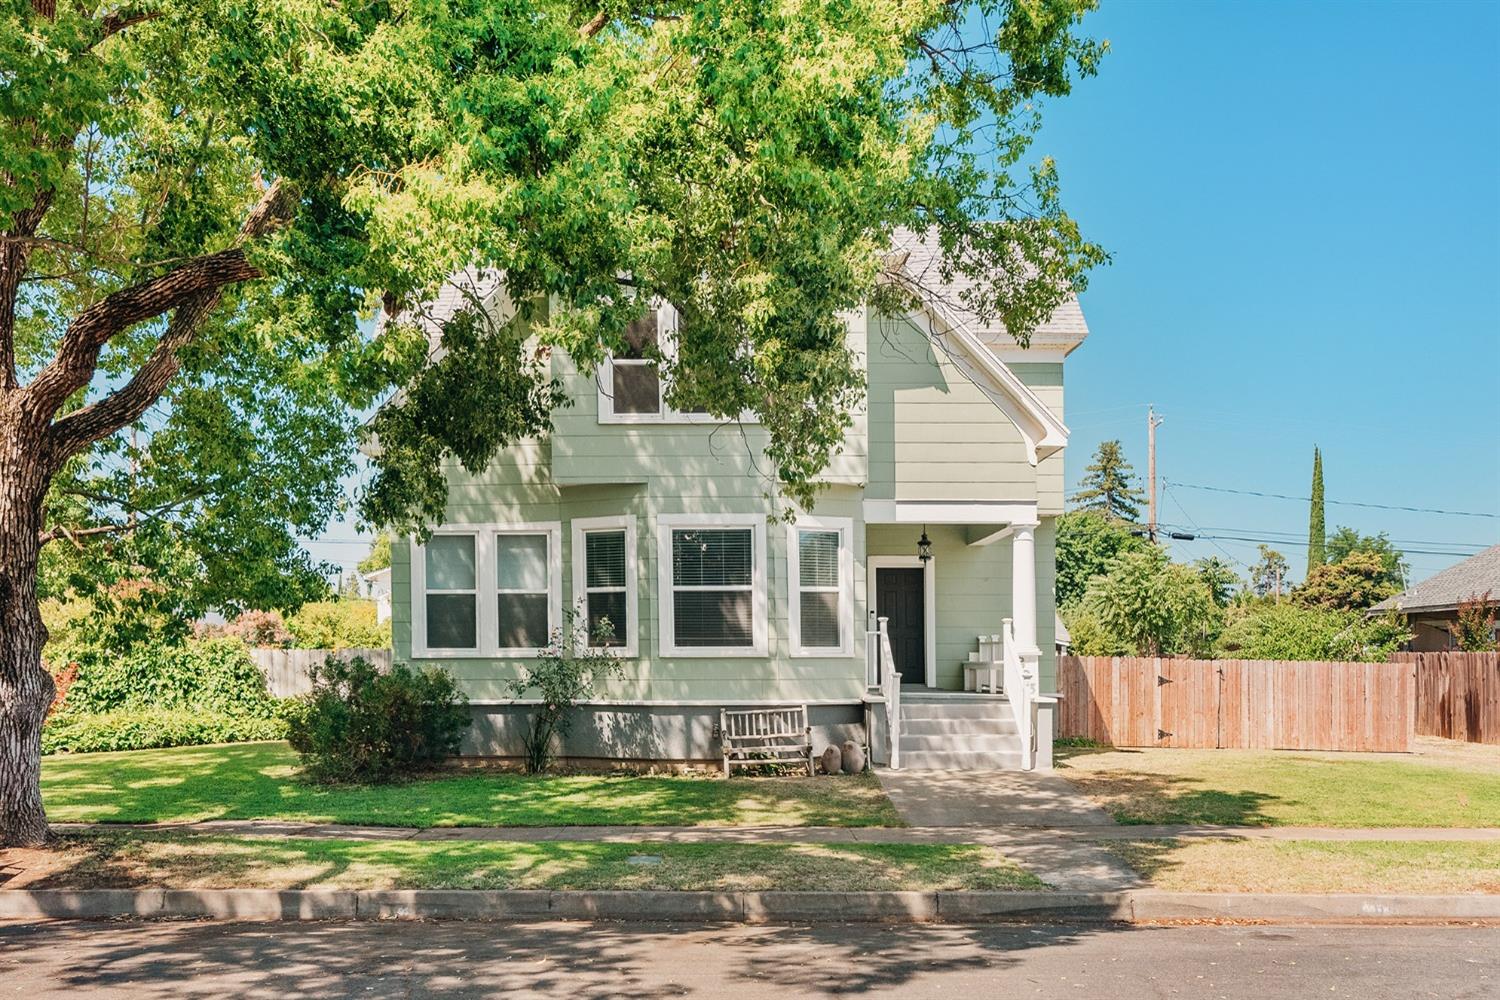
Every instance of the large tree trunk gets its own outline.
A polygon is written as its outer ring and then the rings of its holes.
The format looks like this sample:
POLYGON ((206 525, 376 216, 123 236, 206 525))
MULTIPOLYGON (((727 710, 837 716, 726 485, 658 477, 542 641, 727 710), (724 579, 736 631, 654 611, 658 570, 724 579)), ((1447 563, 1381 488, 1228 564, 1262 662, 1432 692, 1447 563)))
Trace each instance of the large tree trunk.
POLYGON ((46 841, 49 831, 40 793, 40 737, 42 724, 55 690, 52 678, 42 665, 41 652, 47 637, 39 612, 36 585, 43 503, 47 478, 42 442, 32 440, 15 409, 8 411, 0 399, 0 846, 32 846, 46 841))

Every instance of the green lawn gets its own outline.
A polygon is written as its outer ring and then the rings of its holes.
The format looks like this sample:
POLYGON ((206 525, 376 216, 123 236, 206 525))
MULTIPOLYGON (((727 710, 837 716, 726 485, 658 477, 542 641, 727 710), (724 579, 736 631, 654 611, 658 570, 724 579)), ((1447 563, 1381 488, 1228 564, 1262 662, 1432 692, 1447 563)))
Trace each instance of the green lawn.
POLYGON ((272 888, 338 887, 343 888, 766 890, 882 890, 911 889, 988 890, 1043 889, 1047 886, 991 848, 971 845, 678 844, 663 843, 351 841, 347 840, 109 833, 67 836, 46 851, 0 852, 0 862, 21 870, 10 886, 65 888, 155 886, 182 888, 266 887, 272 888), (656 864, 630 863, 645 856, 656 864))
POLYGON ((1500 893, 1500 842, 1454 842, 1214 840, 1150 840, 1098 843, 1146 876, 1156 888, 1177 891, 1233 892, 1365 892, 1430 894, 1439 893, 1500 893))
POLYGON ((1420 756, 1220 750, 1097 750, 1081 748, 1058 749, 1058 770, 1106 808, 1123 824, 1194 823, 1258 826, 1397 827, 1500 827, 1500 749, 1476 755, 1461 747, 1435 746, 1420 756))
POLYGON ((421 827, 447 826, 652 825, 713 826, 752 825, 901 826, 900 819, 872 775, 837 778, 716 778, 656 776, 530 776, 491 770, 447 772, 421 780, 379 787, 321 786, 297 780, 297 758, 284 743, 259 743, 130 752, 51 756, 43 759, 43 795, 49 818, 57 822, 186 822, 213 819, 266 819, 421 827))

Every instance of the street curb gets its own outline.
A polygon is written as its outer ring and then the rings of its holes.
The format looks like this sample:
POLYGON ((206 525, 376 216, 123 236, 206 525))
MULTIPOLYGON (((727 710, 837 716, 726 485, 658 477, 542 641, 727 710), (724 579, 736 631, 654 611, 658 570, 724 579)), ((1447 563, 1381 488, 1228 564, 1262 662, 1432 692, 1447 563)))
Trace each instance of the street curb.
POLYGON ((756 923, 852 922, 927 923, 1051 922, 1060 923, 1144 923, 1195 920, 1302 922, 1500 921, 1500 895, 1250 894, 1186 893, 1137 890, 1114 892, 726 892, 510 890, 158 889, 0 890, 0 919, 103 919, 124 918, 268 921, 339 920, 464 920, 509 922, 568 919, 756 923))

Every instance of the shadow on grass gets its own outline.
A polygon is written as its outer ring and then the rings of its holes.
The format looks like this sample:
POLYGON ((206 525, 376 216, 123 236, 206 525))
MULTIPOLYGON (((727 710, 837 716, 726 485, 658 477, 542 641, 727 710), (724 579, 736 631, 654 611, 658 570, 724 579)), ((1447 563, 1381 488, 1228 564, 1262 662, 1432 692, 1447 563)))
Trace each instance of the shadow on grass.
POLYGON ((212 819, 274 819, 422 827, 472 825, 722 825, 765 824, 858 826, 899 825, 899 819, 871 776, 842 779, 762 779, 618 775, 525 775, 485 770, 439 772, 416 780, 375 787, 318 785, 299 779, 296 758, 284 744, 268 743, 51 757, 44 760, 43 794, 51 818, 59 822, 185 822, 212 819))
POLYGON ((28 973, 50 988, 149 997, 420 996, 433 998, 562 995, 573 997, 664 996, 745 997, 856 993, 909 986, 919 979, 929 987, 946 975, 998 974, 1021 964, 1030 953, 1067 948, 1097 935, 1157 933, 1108 925, 1077 927, 992 927, 833 925, 810 928, 601 923, 492 924, 416 923, 205 924, 199 923, 32 924, 0 927, 0 939, 10 953, 28 955, 28 973))
POLYGON ((1211 787, 1203 779, 1150 772, 1109 771, 1105 772, 1073 771, 1064 773, 1079 789, 1097 802, 1121 825, 1176 824, 1204 824, 1234 826, 1269 826, 1278 824, 1281 820, 1268 809, 1273 806, 1291 801, 1273 794, 1247 790, 1232 791, 1211 787))

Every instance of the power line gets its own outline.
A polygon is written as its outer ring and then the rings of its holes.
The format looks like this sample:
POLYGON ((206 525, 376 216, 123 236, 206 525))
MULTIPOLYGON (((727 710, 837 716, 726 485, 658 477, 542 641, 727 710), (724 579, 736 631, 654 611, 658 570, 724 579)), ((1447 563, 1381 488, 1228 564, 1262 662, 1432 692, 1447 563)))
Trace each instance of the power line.
MULTIPOLYGON (((1324 500, 1328 504, 1385 510, 1439 514, 1444 515, 1496 519, 1500 519, 1499 513, 1461 511, 1400 505, 1393 505, 1365 502, 1330 500, 1324 500)), ((1221 493, 1243 495, 1303 502, 1310 502, 1311 497, 1301 497, 1267 492, 1178 483, 1171 483, 1175 487, 1221 493)))

